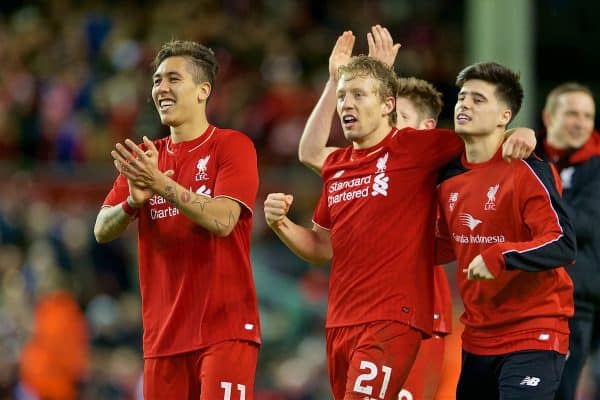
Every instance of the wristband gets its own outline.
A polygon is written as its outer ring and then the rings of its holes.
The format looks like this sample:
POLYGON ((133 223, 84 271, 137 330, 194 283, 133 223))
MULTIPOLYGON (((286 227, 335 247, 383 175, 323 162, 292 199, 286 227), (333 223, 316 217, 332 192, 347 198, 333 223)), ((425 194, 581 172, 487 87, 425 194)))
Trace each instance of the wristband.
POLYGON ((129 196, 126 200, 121 203, 121 206, 124 212, 129 215, 136 218, 139 213, 140 209, 132 207, 129 203, 129 196))

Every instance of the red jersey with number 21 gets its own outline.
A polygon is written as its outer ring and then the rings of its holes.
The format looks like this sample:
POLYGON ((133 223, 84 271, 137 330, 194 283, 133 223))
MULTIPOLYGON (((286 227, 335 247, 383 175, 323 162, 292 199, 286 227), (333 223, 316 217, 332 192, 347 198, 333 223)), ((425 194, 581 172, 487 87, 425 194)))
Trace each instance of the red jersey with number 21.
POLYGON ((365 149, 354 149, 350 146, 333 152, 325 161, 322 171, 324 185, 322 195, 314 214, 314 223, 330 231, 333 253, 329 290, 327 327, 354 325, 379 320, 391 320, 405 323, 427 334, 431 334, 433 318, 433 266, 434 230, 436 213, 435 192, 439 168, 458 155, 463 146, 462 142, 454 132, 445 130, 422 131, 409 128, 398 130, 394 128, 378 145, 365 149))

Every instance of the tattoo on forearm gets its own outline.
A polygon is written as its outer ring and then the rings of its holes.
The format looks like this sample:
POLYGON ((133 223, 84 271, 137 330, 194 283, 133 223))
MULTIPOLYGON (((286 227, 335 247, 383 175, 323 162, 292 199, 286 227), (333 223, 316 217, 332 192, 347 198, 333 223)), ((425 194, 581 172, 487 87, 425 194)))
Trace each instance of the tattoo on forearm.
POLYGON ((181 193, 180 200, 182 204, 186 204, 190 202, 192 198, 192 194, 191 190, 189 191, 184 191, 181 193))
POLYGON ((105 219, 106 228, 110 232, 123 228, 123 226, 127 226, 131 221, 131 217, 127 214, 123 212, 124 213, 113 213, 108 215, 105 219))
POLYGON ((232 211, 230 211, 228 216, 228 220, 225 224, 216 219, 214 220, 217 231, 220 233, 222 232, 222 229, 227 229, 235 224, 235 217, 232 211))
MULTIPOLYGON (((206 212, 206 207, 215 199, 194 193, 190 191, 185 191, 187 192, 182 193, 180 197, 181 203, 184 204, 190 203, 192 205, 198 205, 202 212, 206 212)), ((218 233, 221 233, 229 229, 235 225, 236 221, 233 211, 229 211, 227 218, 226 216, 227 221, 223 222, 223 221, 215 218, 213 220, 218 233)))
POLYGON ((165 187, 165 193, 164 198, 168 201, 173 204, 175 204, 177 199, 177 195, 175 186, 169 185, 165 187))
POLYGON ((192 203, 192 204, 197 205, 199 205, 203 212, 208 203, 211 201, 211 198, 204 196, 200 195, 196 195, 194 200, 192 203))

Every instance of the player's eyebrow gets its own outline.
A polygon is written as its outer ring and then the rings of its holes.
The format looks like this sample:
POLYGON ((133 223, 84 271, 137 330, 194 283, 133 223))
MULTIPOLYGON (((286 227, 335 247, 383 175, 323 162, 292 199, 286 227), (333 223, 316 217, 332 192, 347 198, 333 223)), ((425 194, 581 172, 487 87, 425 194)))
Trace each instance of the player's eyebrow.
POLYGON ((175 71, 166 71, 163 73, 155 72, 153 75, 153 79, 158 77, 167 76, 181 76, 181 74, 179 72, 175 71))
POLYGON ((472 91, 466 90, 461 90, 458 95, 460 95, 458 96, 470 94, 473 96, 477 96, 487 100, 487 97, 482 93, 477 91, 471 90, 472 91))

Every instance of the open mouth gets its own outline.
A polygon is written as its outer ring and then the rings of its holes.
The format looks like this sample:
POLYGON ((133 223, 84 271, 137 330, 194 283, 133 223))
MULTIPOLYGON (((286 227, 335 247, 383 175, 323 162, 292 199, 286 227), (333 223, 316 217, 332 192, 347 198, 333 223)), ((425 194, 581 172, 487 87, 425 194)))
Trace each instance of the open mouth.
POLYGON ((344 126, 349 127, 353 125, 357 122, 357 118, 351 115, 346 115, 342 117, 342 122, 344 126))
POLYGON ((173 100, 169 99, 161 99, 163 100, 159 100, 159 107, 160 111, 166 111, 170 109, 175 103, 173 100))

